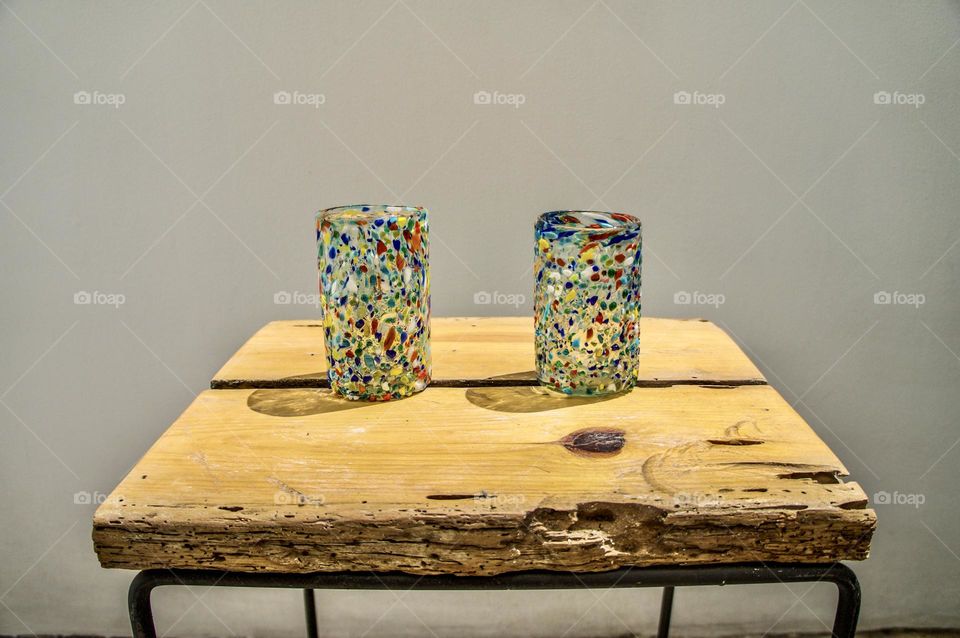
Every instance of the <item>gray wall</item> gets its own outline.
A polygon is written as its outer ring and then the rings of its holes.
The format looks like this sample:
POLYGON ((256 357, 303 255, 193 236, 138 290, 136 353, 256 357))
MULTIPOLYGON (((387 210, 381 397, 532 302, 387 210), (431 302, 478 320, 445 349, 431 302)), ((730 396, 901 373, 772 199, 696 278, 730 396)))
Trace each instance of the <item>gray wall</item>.
MULTIPOLYGON (((100 570, 89 542, 92 506, 74 501, 107 493, 247 336, 268 320, 316 316, 310 304, 275 304, 277 292, 312 294, 315 288, 312 212, 321 207, 361 201, 421 204, 432 210, 434 315, 530 314, 532 221, 539 212, 560 207, 635 211, 645 223, 644 311, 652 316, 707 316, 731 332, 774 384, 839 455, 868 493, 889 492, 894 503, 876 505, 880 521, 872 559, 856 567, 864 585, 863 627, 960 625, 960 518, 956 513, 960 360, 958 285, 960 226, 960 7, 954 3, 780 2, 497 2, 233 3, 220 0, 117 3, 3 1, 0 5, 0 178, 2 469, 0 556, 0 633, 126 633, 124 593, 132 573, 100 570), (473 303, 479 291, 503 293, 501 305, 473 303), (273 94, 283 91, 302 104, 276 104, 273 94), (474 103, 478 90, 492 93, 491 104, 474 103), (692 104, 674 103, 678 91, 690 92, 692 104)), ((321 608, 322 622, 334 636, 430 635, 423 623, 438 635, 610 635, 654 630, 655 592, 457 595, 330 594, 321 608)), ((686 633, 822 630, 832 614, 833 591, 824 585, 679 592, 676 624, 686 633)), ((298 635, 302 622, 296 593, 199 589, 158 594, 158 624, 173 635, 298 635)))

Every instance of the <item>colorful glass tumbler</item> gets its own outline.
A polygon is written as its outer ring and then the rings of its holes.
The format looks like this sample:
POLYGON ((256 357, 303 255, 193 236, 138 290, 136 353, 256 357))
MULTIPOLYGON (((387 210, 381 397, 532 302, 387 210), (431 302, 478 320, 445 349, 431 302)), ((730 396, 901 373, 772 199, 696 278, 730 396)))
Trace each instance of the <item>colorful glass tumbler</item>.
POLYGON ((590 211, 554 211, 541 215, 535 225, 535 347, 538 380, 544 387, 571 395, 602 395, 630 389, 635 385, 638 362, 641 295, 641 222, 627 214, 590 211))
POLYGON ((332 389, 346 398, 381 401, 404 397, 423 390, 429 382, 431 373, 429 268, 428 255, 428 211, 421 207, 373 205, 356 205, 326 209, 316 215, 319 279, 329 380, 332 389))

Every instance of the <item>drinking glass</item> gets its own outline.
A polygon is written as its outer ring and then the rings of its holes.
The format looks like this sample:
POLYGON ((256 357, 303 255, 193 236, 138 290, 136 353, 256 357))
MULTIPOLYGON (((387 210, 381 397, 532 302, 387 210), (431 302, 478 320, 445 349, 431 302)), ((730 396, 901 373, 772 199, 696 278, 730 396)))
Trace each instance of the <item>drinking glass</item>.
POLYGON ((353 205, 326 209, 316 214, 319 282, 329 380, 332 389, 345 398, 382 401, 404 397, 423 390, 430 381, 431 369, 430 342, 430 310, 428 244, 428 211, 421 207, 378 205, 353 205))
POLYGON ((535 225, 535 349, 538 381, 547 388, 570 395, 599 395, 623 391, 633 387, 637 376, 641 298, 641 222, 629 214, 594 211, 552 211, 540 216, 535 225))

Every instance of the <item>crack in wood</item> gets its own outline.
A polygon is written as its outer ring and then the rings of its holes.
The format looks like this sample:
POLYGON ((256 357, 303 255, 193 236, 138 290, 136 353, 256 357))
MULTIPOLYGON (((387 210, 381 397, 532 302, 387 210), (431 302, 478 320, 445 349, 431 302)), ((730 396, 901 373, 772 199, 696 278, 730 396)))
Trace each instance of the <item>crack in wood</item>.
POLYGON ((837 484, 841 483, 839 476, 839 472, 833 470, 829 471, 819 471, 797 472, 779 474, 777 478, 786 479, 809 479, 821 484, 837 484))
MULTIPOLYGON (((320 372, 313 375, 274 379, 212 379, 209 387, 214 390, 229 389, 289 389, 312 388, 330 388, 329 382, 324 373, 320 372)), ((758 379, 713 380, 709 379, 647 379, 635 381, 634 388, 667 388, 675 386, 688 385, 700 386, 709 389, 734 389, 741 386, 769 385, 766 380, 758 379)), ((430 382, 430 387, 449 388, 525 387, 541 385, 536 379, 512 379, 490 378, 488 379, 436 379, 430 382)))
POLYGON ((754 445, 759 445, 764 443, 764 440, 743 438, 730 438, 726 439, 707 439, 708 443, 715 445, 741 446, 754 445))

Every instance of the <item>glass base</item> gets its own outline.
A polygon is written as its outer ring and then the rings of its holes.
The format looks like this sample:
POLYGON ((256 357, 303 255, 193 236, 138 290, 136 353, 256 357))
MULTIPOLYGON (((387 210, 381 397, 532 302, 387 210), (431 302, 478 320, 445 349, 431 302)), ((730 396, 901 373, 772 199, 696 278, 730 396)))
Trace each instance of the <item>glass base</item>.
POLYGON ((430 384, 430 378, 421 379, 409 374, 399 376, 387 376, 371 379, 368 383, 340 382, 330 377, 330 387, 338 395, 348 400, 378 402, 387 401, 404 398, 423 391, 430 384))
POLYGON ((632 379, 627 381, 621 380, 616 381, 612 380, 606 381, 593 378, 588 384, 565 384, 561 381, 552 382, 548 380, 538 379, 541 386, 555 395, 576 397, 607 396, 632 390, 635 384, 632 379))

